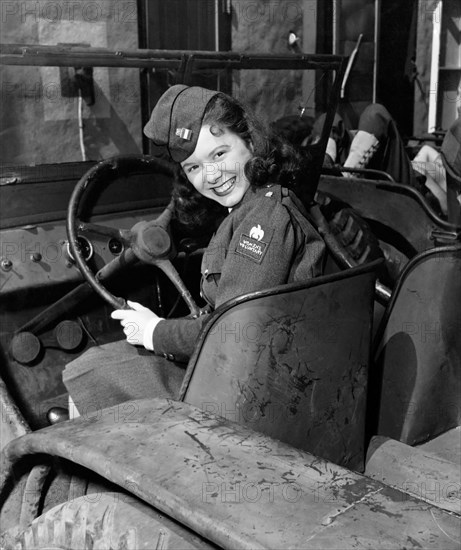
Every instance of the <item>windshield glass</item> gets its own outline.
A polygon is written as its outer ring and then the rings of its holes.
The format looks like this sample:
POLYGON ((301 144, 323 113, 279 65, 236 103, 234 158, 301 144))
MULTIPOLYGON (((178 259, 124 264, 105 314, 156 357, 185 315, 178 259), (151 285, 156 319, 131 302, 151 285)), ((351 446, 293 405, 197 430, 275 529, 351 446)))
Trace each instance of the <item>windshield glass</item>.
MULTIPOLYGON (((4 107, 1 116, 0 148, 3 169, 9 166, 99 161, 116 155, 147 154, 152 153, 150 144, 143 135, 142 129, 160 95, 170 86, 179 82, 221 90, 234 96, 253 109, 260 118, 270 124, 285 117, 300 119, 292 123, 298 126, 305 124, 307 138, 315 111, 316 90, 323 79, 332 82, 334 74, 329 68, 314 72, 315 64, 308 68, 300 56, 240 55, 235 53, 166 51, 149 55, 152 50, 140 50, 125 52, 79 46, 19 46, 2 45, 1 72, 4 107)), ((314 58, 334 56, 309 56, 314 58)))

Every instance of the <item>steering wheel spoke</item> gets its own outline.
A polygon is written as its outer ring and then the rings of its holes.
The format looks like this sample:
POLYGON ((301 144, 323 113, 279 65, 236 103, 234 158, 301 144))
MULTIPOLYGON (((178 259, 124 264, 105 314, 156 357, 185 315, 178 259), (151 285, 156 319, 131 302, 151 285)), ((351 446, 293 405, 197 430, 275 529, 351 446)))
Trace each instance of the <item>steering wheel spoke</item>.
POLYGON ((85 233, 91 233, 100 236, 119 240, 125 246, 131 246, 132 238, 132 234, 131 230, 123 230, 103 225, 88 222, 84 222, 80 220, 76 222, 78 234, 85 233))
POLYGON ((104 281, 109 279, 116 273, 120 271, 120 270, 138 262, 138 259, 131 248, 126 248, 122 253, 107 264, 98 271, 95 276, 98 281, 102 283, 104 281))
POLYGON ((175 286, 188 306, 193 317, 199 317, 201 314, 201 310, 195 303, 190 293, 182 281, 176 269, 173 265, 170 260, 158 260, 155 265, 164 272, 175 286))

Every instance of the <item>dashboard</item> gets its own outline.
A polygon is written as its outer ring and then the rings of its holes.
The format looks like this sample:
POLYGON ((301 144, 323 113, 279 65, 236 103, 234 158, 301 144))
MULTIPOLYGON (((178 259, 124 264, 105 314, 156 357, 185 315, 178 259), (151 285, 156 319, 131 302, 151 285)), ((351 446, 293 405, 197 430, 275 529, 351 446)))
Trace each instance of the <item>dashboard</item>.
MULTIPOLYGON (((94 171, 95 162, 20 167, 2 167, 0 177, 0 290, 3 296, 26 289, 38 289, 55 284, 80 281, 81 277, 68 246, 66 227, 67 208, 76 184, 94 171)), ((141 156, 122 157, 107 168, 87 186, 83 203, 79 212, 79 218, 117 229, 130 229, 136 222, 157 217, 169 202, 172 186, 172 168, 164 161, 141 156)), ((91 269, 98 270, 124 250, 120 241, 87 232, 80 235, 79 243, 91 269)))
MULTIPOLYGON (((111 307, 93 292, 80 291, 83 278, 69 250, 66 226, 67 210, 74 188, 97 163, 91 162, 19 167, 0 167, 0 375, 13 399, 30 425, 35 428, 48 425, 47 414, 52 407, 67 405, 67 394, 62 382, 62 371, 66 364, 94 345, 107 343, 123 337, 119 323, 110 318, 111 307)), ((163 163, 140 157, 126 160, 127 170, 108 170, 88 188, 78 212, 78 220, 117 229, 131 229, 138 221, 155 219, 163 212, 171 197, 172 185, 172 169, 163 163)), ((159 270, 139 263, 130 272, 110 281, 110 290, 116 295, 134 300, 161 311, 161 305, 168 314, 177 297, 159 270)), ((89 229, 79 233, 79 241, 90 269, 95 273, 123 251, 122 241, 93 232, 89 229)))
MULTIPOLYGON (((0 289, 3 295, 27 289, 39 289, 57 284, 79 282, 82 278, 69 249, 65 223, 65 221, 37 224, 32 224, 12 229, 6 229, 1 232, 0 249, 0 289)), ((79 234, 79 242, 83 254, 90 268, 96 272, 123 251, 123 244, 117 239, 85 232, 85 234, 79 234)), ((149 209, 131 212, 102 215, 94 217, 93 222, 117 229, 129 229, 141 220, 149 220, 157 217, 163 209, 159 207, 155 210, 149 209)))

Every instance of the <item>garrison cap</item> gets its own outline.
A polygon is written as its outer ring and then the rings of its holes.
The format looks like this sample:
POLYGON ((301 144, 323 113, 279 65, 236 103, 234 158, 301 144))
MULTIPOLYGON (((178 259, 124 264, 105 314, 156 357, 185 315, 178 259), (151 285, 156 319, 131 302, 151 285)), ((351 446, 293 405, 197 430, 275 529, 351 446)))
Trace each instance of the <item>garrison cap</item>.
POLYGON ((443 163, 447 172, 457 183, 459 188, 461 185, 461 117, 458 117, 457 119, 446 133, 441 148, 441 155, 443 163))
POLYGON ((212 98, 219 92, 196 86, 190 87, 183 85, 173 85, 160 98, 154 108, 150 118, 144 129, 144 134, 157 145, 166 146, 170 156, 175 162, 182 162, 192 154, 196 146, 206 106, 212 98))

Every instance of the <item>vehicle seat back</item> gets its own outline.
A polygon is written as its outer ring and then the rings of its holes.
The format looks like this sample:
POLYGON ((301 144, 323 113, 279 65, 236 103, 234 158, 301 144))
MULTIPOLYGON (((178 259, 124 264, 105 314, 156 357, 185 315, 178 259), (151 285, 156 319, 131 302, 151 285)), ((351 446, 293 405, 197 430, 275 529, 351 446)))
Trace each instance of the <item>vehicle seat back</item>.
POLYGON ((188 403, 217 414, 321 457, 358 470, 363 468, 365 412, 374 290, 378 261, 305 282, 282 285, 269 290, 249 294, 227 302, 216 310, 202 330, 199 341, 191 358, 181 392, 181 398, 188 403))
POLYGON ((404 185, 382 181, 368 180, 357 178, 349 178, 346 186, 344 178, 324 175, 320 178, 318 190, 354 206, 355 210, 367 221, 376 237, 381 241, 392 243, 398 250, 410 258, 419 253, 434 247, 438 244, 446 244, 442 237, 446 234, 450 238, 461 229, 460 222, 455 220, 446 221, 442 219, 430 208, 422 195, 414 188, 404 185))
POLYGON ((461 245, 453 245, 433 249, 418 255, 407 264, 395 289, 376 336, 373 371, 370 375, 370 413, 375 415, 375 424, 370 426, 371 433, 387 436, 410 445, 422 442, 458 425, 461 419, 461 245))

